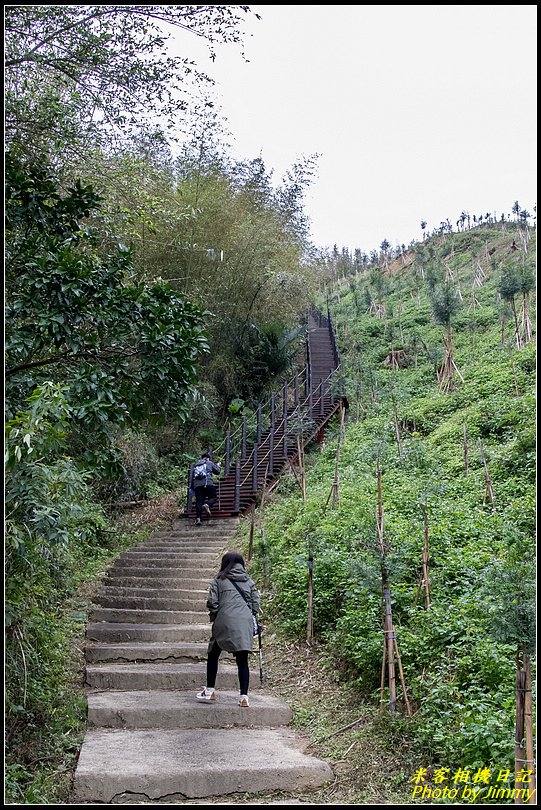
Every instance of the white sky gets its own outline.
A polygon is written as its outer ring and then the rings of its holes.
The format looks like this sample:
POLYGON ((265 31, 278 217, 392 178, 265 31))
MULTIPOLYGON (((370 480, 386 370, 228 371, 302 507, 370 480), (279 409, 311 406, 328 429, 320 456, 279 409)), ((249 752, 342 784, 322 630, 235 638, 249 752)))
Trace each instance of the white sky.
MULTIPOLYGON (((537 7, 533 5, 305 5, 251 5, 263 19, 249 21, 244 62, 236 45, 221 46, 214 64, 205 59, 204 48, 195 56, 199 66, 216 80, 217 101, 234 137, 233 154, 241 160, 261 156, 277 181, 301 157, 319 153, 317 175, 306 198, 306 210, 312 222, 312 239, 318 247, 357 247, 368 253, 386 239, 394 246, 422 237, 421 220, 426 220, 428 233, 448 218, 454 226, 462 210, 477 215, 510 213, 515 199, 533 215, 536 204, 536 141, 537 7)), ((187 39, 180 39, 184 55, 187 39)))

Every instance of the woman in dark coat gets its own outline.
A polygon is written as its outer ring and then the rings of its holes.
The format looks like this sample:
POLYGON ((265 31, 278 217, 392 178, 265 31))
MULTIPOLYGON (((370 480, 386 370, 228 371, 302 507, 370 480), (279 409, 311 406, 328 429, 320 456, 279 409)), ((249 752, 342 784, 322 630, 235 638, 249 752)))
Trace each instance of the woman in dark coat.
POLYGON ((223 650, 233 653, 237 664, 240 690, 239 706, 248 707, 249 670, 248 657, 253 645, 253 621, 252 616, 258 614, 260 607, 260 594, 254 583, 245 570, 245 564, 242 555, 236 551, 229 551, 222 558, 220 572, 209 588, 207 603, 212 623, 212 632, 208 648, 207 671, 207 685, 197 695, 197 701, 210 702, 216 700, 215 684, 218 670, 218 659, 223 650))

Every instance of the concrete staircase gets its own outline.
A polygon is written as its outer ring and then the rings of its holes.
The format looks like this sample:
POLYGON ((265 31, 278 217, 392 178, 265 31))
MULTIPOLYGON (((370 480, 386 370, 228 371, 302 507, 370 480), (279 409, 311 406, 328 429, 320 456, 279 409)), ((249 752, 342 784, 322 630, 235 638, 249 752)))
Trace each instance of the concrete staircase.
POLYGON ((185 520, 176 521, 170 530, 157 532, 148 540, 120 556, 104 580, 88 625, 85 653, 88 694, 88 722, 74 778, 70 804, 119 803, 167 803, 205 797, 232 797, 236 794, 307 790, 319 787, 333 778, 329 765, 303 753, 298 738, 288 726, 293 715, 289 707, 260 684, 257 654, 253 656, 250 689, 250 708, 239 708, 237 670, 233 657, 222 653, 217 683, 218 699, 214 705, 198 704, 194 693, 205 684, 207 643, 211 633, 206 604, 207 591, 239 522, 234 518, 206 521, 200 528, 185 520))

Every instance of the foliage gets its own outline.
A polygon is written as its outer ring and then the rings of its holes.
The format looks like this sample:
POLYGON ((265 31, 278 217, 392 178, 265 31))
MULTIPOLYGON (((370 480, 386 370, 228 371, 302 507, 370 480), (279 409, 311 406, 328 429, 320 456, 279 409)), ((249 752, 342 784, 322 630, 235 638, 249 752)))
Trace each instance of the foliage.
POLYGON ((71 410, 73 452, 93 464, 105 463, 104 451, 114 440, 114 426, 186 413, 193 394, 198 357, 206 348, 201 311, 163 283, 146 284, 134 281, 130 251, 122 246, 104 258, 95 251, 93 235, 82 221, 99 202, 91 188, 78 185, 63 196, 43 167, 25 164, 9 153, 6 160, 7 197, 6 324, 6 395, 9 412, 13 412, 35 387, 51 379, 66 387, 71 410))
POLYGON ((199 71, 193 60, 167 54, 167 41, 174 30, 206 40, 213 58, 217 43, 241 43, 243 19, 250 11, 248 6, 136 6, 87 6, 7 6, 4 20, 5 50, 5 121, 8 142, 19 141, 27 151, 56 151, 60 160, 77 158, 90 141, 96 146, 103 135, 133 137, 135 131, 146 130, 161 138, 160 126, 178 127, 179 116, 189 107, 191 92, 199 86, 209 87, 210 79, 199 71))

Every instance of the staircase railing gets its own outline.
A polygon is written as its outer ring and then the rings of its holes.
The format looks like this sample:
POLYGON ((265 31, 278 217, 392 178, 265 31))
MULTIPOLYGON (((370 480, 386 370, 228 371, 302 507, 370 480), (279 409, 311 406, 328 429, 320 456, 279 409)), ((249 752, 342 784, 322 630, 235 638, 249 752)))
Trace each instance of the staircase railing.
MULTIPOLYGON (((290 457, 290 445, 299 438, 303 444, 314 435, 325 416, 327 409, 333 411, 343 389, 342 366, 334 328, 329 309, 326 317, 317 307, 312 307, 309 314, 320 328, 327 328, 335 366, 325 378, 313 380, 313 360, 309 334, 306 341, 307 362, 304 368, 283 384, 280 392, 273 392, 265 402, 259 404, 249 419, 245 415, 235 431, 227 430, 224 440, 212 452, 213 460, 221 464, 226 477, 230 476, 234 466, 234 492, 233 511, 239 513, 242 488, 247 488, 253 494, 274 475, 275 467, 287 464, 290 457)), ((191 493, 187 494, 186 513, 191 510, 191 493)), ((220 504, 220 479, 218 483, 218 508, 220 504)), ((190 483, 193 464, 187 476, 190 483)))

